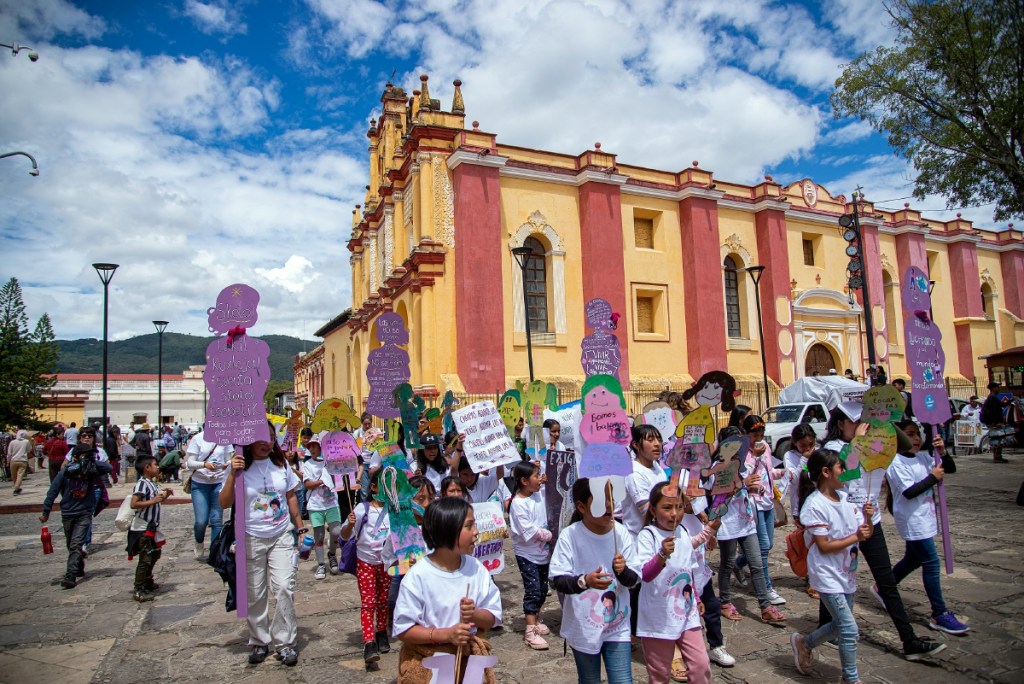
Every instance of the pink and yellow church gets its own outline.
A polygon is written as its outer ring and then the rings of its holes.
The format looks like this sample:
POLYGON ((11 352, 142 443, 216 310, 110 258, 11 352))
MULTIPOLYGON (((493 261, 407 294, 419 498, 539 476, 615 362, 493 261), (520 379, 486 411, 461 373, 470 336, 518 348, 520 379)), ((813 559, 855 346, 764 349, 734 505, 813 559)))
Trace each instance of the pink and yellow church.
POLYGON ((382 95, 383 114, 369 127, 369 179, 364 204, 355 208, 349 242, 353 295, 350 316, 324 328, 316 378, 306 368, 301 383, 324 396, 351 397, 358 407, 366 400, 366 357, 378 345, 375 321, 383 312, 396 311, 408 326, 411 381, 419 393, 494 393, 528 377, 526 330, 529 321, 536 376, 568 389, 583 384, 579 345, 586 334, 584 303, 600 296, 620 315, 616 331, 622 354, 620 376, 630 388, 685 387, 706 370, 724 369, 741 379, 761 379, 760 346, 764 345, 771 382, 783 386, 802 376, 849 368, 860 376, 867 364, 866 338, 870 335, 890 377, 906 375, 899 279, 912 264, 934 279, 934 315, 943 335, 949 377, 985 378, 985 354, 1024 344, 1024 245, 1021 231, 983 232, 961 218, 944 223, 925 219, 910 206, 891 213, 861 202, 863 243, 873 329, 865 330, 864 301, 848 288, 846 245, 837 219, 852 210, 852 200, 806 179, 782 186, 769 176, 754 186, 719 178, 697 161, 678 171, 633 166, 599 144, 574 155, 515 146, 467 121, 459 80, 449 112, 428 94, 428 77, 410 94, 389 83, 382 95), (764 339, 759 335, 753 280, 744 269, 764 265, 760 286, 764 339), (510 251, 519 246, 532 250, 524 273, 510 251))

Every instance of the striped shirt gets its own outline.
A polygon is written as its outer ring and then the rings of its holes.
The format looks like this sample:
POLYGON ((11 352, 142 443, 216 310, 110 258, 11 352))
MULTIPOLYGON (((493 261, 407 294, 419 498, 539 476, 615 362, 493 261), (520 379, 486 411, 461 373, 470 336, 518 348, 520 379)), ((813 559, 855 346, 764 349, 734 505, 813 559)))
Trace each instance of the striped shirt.
MULTIPOLYGON (((151 522, 155 530, 159 527, 161 510, 161 503, 143 508, 136 509, 131 528, 132 531, 144 531, 148 529, 151 522)), ((133 491, 133 497, 138 496, 140 502, 150 501, 159 495, 159 487, 149 479, 143 478, 137 482, 133 491)))

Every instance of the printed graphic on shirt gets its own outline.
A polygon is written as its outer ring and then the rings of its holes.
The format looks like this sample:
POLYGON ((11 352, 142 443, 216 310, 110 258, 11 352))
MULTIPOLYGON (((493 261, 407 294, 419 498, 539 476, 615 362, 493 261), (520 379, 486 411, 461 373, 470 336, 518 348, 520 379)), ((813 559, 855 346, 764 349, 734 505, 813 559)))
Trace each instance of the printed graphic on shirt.
POLYGON ((270 490, 257 494, 253 501, 252 508, 252 512, 255 520, 276 523, 286 516, 286 511, 279 493, 273 490, 270 490))
POLYGON ((612 629, 628 618, 630 613, 629 601, 619 602, 616 592, 617 583, 614 579, 606 590, 590 589, 581 594, 582 601, 589 606, 584 616, 585 620, 594 628, 606 630, 612 629))
POLYGON ((693 579, 690 573, 685 571, 679 571, 669 582, 669 588, 666 592, 665 595, 670 601, 674 615, 680 619, 684 619, 690 614, 694 607, 694 600, 693 579))

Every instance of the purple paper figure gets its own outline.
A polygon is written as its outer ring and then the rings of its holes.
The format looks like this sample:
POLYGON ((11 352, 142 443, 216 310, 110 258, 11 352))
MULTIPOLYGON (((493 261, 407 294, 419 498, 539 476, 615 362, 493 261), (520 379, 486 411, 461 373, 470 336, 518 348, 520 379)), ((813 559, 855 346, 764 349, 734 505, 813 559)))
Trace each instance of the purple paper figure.
POLYGON ((258 319, 257 308, 260 298, 258 292, 248 285, 237 283, 223 289, 218 296, 215 306, 207 309, 209 330, 217 334, 227 334, 236 328, 248 329, 254 326, 258 319))
POLYGON ((408 352, 400 346, 408 344, 409 336, 401 316, 395 313, 384 313, 377 318, 377 339, 382 345, 369 353, 366 374, 370 389, 367 401, 367 413, 383 418, 400 418, 400 411, 395 405, 393 393, 396 387, 403 383, 408 383, 411 375, 408 352))
POLYGON ((618 370, 621 363, 621 355, 619 342, 616 336, 608 331, 614 328, 613 316, 610 304, 602 298, 594 298, 585 305, 586 324, 595 331, 583 338, 582 345, 581 363, 586 377, 602 374, 618 378, 618 370))
POLYGON ((942 347, 942 336, 938 327, 931 319, 931 299, 928 290, 928 278, 921 269, 911 266, 905 273, 901 289, 901 296, 905 317, 906 358, 911 377, 911 397, 914 416, 923 423, 934 424, 943 424, 951 418, 948 395, 944 381, 945 356, 942 347))

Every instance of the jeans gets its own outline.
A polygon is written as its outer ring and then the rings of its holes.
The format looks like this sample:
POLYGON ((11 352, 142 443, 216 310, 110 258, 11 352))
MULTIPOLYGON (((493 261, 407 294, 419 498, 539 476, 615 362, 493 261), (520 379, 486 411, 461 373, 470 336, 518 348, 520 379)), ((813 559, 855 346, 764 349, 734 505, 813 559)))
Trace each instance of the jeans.
POLYGON ((751 569, 751 575, 760 608, 764 609, 770 605, 765 582, 765 574, 762 566, 760 550, 756 533, 736 539, 726 540, 718 540, 721 562, 718 575, 719 595, 722 603, 732 603, 730 586, 737 548, 741 547, 749 562, 751 569))
POLYGON ((538 564, 520 556, 516 555, 516 561, 522 576, 524 588, 523 608, 524 614, 536 616, 539 612, 547 593, 549 564, 538 564))
POLYGON ((632 684, 631 657, 631 643, 627 642, 604 642, 599 653, 591 655, 572 649, 578 676, 579 684, 601 684, 601 663, 603 657, 607 678, 607 684, 632 684))
POLYGON ((838 645, 842 671, 844 680, 848 682, 856 682, 859 678, 856 660, 857 643, 859 634, 853 611, 855 594, 829 594, 822 592, 820 596, 820 604, 826 608, 831 618, 829 622, 819 627, 805 638, 805 645, 812 650, 821 644, 838 636, 838 645))
POLYGON ((904 558, 899 561, 893 569, 893 574, 897 585, 916 569, 921 568, 923 584, 931 605, 932 617, 936 617, 948 611, 943 599, 940 578, 940 563, 933 538, 917 540, 907 540, 904 558))
MULTIPOLYGON (((771 591, 774 587, 768 572, 768 561, 769 553, 774 544, 774 531, 775 515, 774 506, 767 511, 756 510, 757 535, 761 558, 764 578, 767 589, 771 591)), ((740 553, 737 557, 735 566, 741 568, 748 564, 745 553, 740 553)))
POLYGON ((219 494, 223 486, 223 482, 213 483, 200 483, 193 478, 191 488, 191 497, 195 520, 193 529, 195 542, 200 544, 204 543, 207 524, 212 527, 212 539, 216 539, 220 533, 223 523, 223 512, 219 502, 219 494))
POLYGON ((87 513, 82 515, 74 516, 62 516, 62 522, 68 554, 65 579, 74 582, 79 570, 84 568, 84 561, 82 553, 82 547, 85 542, 86 534, 91 527, 92 515, 87 513))
MULTIPOLYGON (((862 558, 869 566, 879 594, 904 646, 916 638, 897 588, 884 535, 880 524, 875 524, 871 538, 859 543, 859 552, 862 558)), ((831 616, 822 602, 819 607, 819 625, 823 625, 831 620, 831 616)))
POLYGON ((700 599, 705 608, 704 615, 704 621, 708 643, 712 649, 725 645, 721 627, 721 609, 719 600, 714 591, 714 582, 709 579, 702 592, 700 599))

